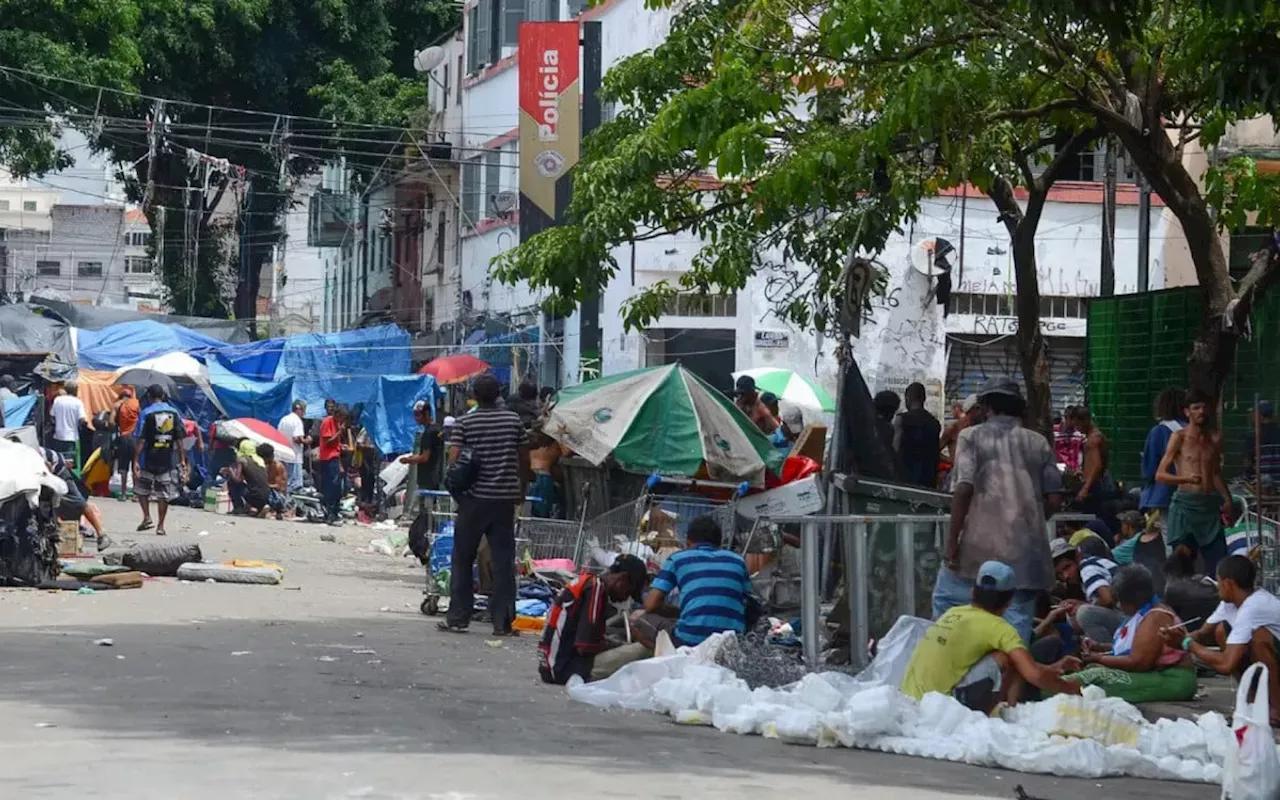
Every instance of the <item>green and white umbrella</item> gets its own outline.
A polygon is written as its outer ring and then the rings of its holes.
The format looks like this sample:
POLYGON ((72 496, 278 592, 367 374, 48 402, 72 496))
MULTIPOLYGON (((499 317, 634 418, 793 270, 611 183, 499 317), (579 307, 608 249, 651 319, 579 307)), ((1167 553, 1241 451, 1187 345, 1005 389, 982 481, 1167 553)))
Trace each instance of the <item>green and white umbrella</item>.
POLYGON ((542 430, 596 466, 612 456, 624 470, 643 474, 654 473, 692 477, 705 475, 706 479, 729 482, 744 481, 763 486, 766 469, 776 470, 783 458, 766 436, 726 397, 680 365, 674 364, 610 376, 560 390, 542 430))
POLYGON ((836 405, 834 398, 814 380, 792 370, 783 368, 755 368, 734 373, 734 379, 745 375, 753 378, 760 393, 770 392, 777 396, 781 403, 794 405, 813 410, 820 410, 826 413, 835 413, 836 405))

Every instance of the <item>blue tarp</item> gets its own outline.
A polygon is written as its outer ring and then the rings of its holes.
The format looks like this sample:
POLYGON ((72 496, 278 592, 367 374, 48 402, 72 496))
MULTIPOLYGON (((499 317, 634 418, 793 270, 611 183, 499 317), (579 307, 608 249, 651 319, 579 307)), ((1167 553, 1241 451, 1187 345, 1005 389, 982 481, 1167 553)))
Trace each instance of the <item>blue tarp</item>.
POLYGON ((330 398, 349 407, 362 403, 369 405, 376 400, 377 379, 385 375, 406 375, 410 373, 411 360, 410 337, 404 330, 393 324, 330 334, 311 334, 286 338, 275 376, 277 381, 290 377, 294 379, 294 397, 299 397, 308 403, 308 416, 317 418, 323 415, 324 401, 330 398))
POLYGON ((421 375, 381 376, 378 383, 378 398, 370 414, 370 408, 367 404, 362 422, 368 429, 376 446, 384 454, 412 452, 417 426, 412 416, 412 406, 419 400, 426 400, 435 416, 436 381, 431 376, 421 375))
POLYGON ((7 399, 3 401, 4 418, 6 427, 18 427, 28 424, 37 399, 35 394, 28 395, 7 399))
POLYGON ((176 351, 196 353, 224 347, 226 343, 179 325, 168 325, 148 320, 114 324, 96 332, 77 328, 77 361, 81 368, 100 370, 114 370, 148 359, 176 351))
POLYGON ((257 381, 269 381, 274 380, 286 342, 285 338, 277 338, 222 348, 217 352, 216 358, 226 369, 237 375, 257 381))
POLYGON ((294 381, 291 377, 281 381, 255 381, 236 375, 216 360, 211 359, 208 365, 210 381, 220 403, 231 419, 247 417, 265 421, 275 426, 290 410, 293 397, 294 381))

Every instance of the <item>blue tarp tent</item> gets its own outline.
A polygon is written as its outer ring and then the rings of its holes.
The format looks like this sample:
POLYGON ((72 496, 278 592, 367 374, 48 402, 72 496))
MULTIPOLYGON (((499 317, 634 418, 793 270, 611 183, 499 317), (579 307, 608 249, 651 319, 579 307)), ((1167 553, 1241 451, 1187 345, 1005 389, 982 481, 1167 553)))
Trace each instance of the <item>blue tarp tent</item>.
POLYGON ((412 452, 418 427, 412 416, 412 406, 419 400, 426 400, 435 416, 436 382, 431 376, 421 375, 381 376, 378 382, 378 398, 372 409, 367 404, 362 422, 369 430, 375 444, 383 454, 412 452))
POLYGON ((286 341, 284 337, 221 348, 216 354, 217 361, 231 373, 256 381, 274 381, 286 341))
POLYGON ((4 418, 6 427, 18 427, 28 424, 37 400, 37 395, 33 393, 13 398, 5 399, 3 403, 4 418))
POLYGON ((289 412, 293 397, 294 380, 290 378, 280 381, 256 381, 234 374, 218 361, 211 359, 208 365, 210 381, 218 400, 226 411, 228 417, 232 419, 246 417, 257 419, 275 425, 289 412))
POLYGON ((308 402, 308 417, 321 417, 325 399, 331 398, 349 407, 361 403, 369 405, 376 399, 377 379, 385 375, 406 375, 410 373, 411 357, 409 334, 394 324, 374 327, 330 334, 314 334, 289 337, 285 342, 275 376, 277 381, 292 377, 294 381, 293 395, 308 402))
POLYGON ((77 328, 77 362, 81 368, 99 370, 115 370, 143 360, 176 351, 198 353, 225 347, 226 343, 179 325, 168 325, 148 320, 114 324, 96 332, 77 328))

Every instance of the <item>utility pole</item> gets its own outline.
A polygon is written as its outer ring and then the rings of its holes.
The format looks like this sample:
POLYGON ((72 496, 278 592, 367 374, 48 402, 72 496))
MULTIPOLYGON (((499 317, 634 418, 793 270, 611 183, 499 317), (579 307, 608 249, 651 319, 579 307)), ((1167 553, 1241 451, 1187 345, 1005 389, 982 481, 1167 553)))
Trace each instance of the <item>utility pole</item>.
POLYGON ((1138 253, 1137 276, 1137 289, 1141 294, 1150 290, 1149 264, 1150 256, 1150 225, 1151 187, 1140 169, 1137 176, 1138 190, 1138 253))
POLYGON ((1100 296, 1105 297, 1113 296, 1115 291, 1115 276, 1114 251, 1116 217, 1117 169, 1116 149, 1109 137, 1104 143, 1104 196, 1101 262, 1101 277, 1100 296))
MULTIPOLYGON (((580 136, 584 139, 601 124, 602 112, 599 94, 602 83, 602 23, 598 21, 582 22, 582 100, 580 136)), ((597 378, 602 374, 602 333, 600 325, 600 296, 596 294, 583 300, 579 307, 580 329, 580 364, 591 364, 597 378)))
POLYGON ((286 249, 288 234, 287 172, 289 157, 289 132, 290 120, 286 116, 280 139, 279 174, 278 192, 285 197, 277 241, 276 251, 271 270, 271 279, 268 311, 271 336, 278 335, 277 324, 278 311, 277 307, 279 276, 284 273, 286 261, 286 249))

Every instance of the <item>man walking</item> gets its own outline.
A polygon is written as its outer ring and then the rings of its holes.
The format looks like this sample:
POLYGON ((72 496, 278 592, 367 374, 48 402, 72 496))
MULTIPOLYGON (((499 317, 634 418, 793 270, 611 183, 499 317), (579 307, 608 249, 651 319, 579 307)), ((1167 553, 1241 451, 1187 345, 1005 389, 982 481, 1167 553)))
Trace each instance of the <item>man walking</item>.
POLYGON ((92 431, 92 424, 88 418, 84 405, 78 397, 78 384, 74 381, 67 381, 63 388, 63 393, 55 397, 50 409, 54 427, 53 449, 67 459, 75 468, 79 468, 76 453, 80 435, 80 425, 84 422, 92 431))
POLYGON ((184 436, 184 426, 179 412, 168 403, 165 390, 160 385, 153 385, 148 389, 146 397, 148 404, 142 411, 141 433, 134 464, 135 490, 143 512, 143 520, 136 530, 144 531, 153 527, 150 512, 150 502, 153 498, 158 504, 158 524, 155 531, 158 536, 166 535, 165 523, 169 503, 177 497, 183 483, 181 472, 187 469, 185 453, 180 444, 184 436))
POLYGON ((1021 426, 1020 420, 1026 405, 1017 383, 1007 376, 988 379, 979 394, 979 401, 989 414, 985 423, 963 430, 958 437, 950 531, 944 553, 944 566, 939 573, 933 595, 933 616, 935 620, 951 608, 969 603, 980 567, 987 561, 999 561, 1013 568, 1015 595, 1003 614, 1027 643, 1031 638, 1037 594, 1053 586, 1054 572, 1045 528, 1046 512, 1056 511, 1061 501, 1062 480, 1051 446, 1043 436, 1021 426))
POLYGON ((1166 538, 1168 546, 1176 549, 1180 543, 1194 539, 1203 560, 1206 574, 1214 574, 1218 563, 1228 554, 1220 515, 1230 515, 1234 509, 1232 499, 1221 476, 1222 449, 1220 435, 1209 427, 1209 398, 1196 390, 1187 395, 1185 413, 1188 425, 1172 434, 1155 478, 1162 484, 1178 487, 1170 501, 1166 538))
POLYGON ((138 425, 141 414, 140 406, 132 387, 123 387, 113 411, 117 434, 114 451, 115 464, 120 477, 120 501, 127 501, 128 480, 134 464, 137 448, 138 425))
POLYGON ((913 382, 905 388, 904 396, 906 411, 895 420, 894 445, 902 470, 902 478, 907 483, 933 490, 937 484, 941 426, 937 418, 925 409, 926 395, 925 387, 920 382, 913 382))
POLYGON ((292 493, 303 487, 303 471, 302 467, 305 448, 311 443, 311 439, 306 435, 304 419, 306 410, 306 401, 297 398, 292 405, 291 412, 283 417, 276 428, 291 442, 295 458, 294 462, 285 465, 287 476, 287 492, 292 493))
POLYGON ((516 412, 498 406, 500 383, 490 372, 475 378, 472 391, 477 404, 475 410, 459 419, 453 428, 449 462, 457 461, 464 450, 468 450, 474 469, 474 479, 464 496, 459 498, 452 560, 450 605, 446 620, 438 624, 443 631, 464 632, 468 628, 474 603, 472 576, 482 537, 487 540, 492 560, 493 592, 488 601, 495 636, 516 635, 512 629, 516 588, 514 571, 515 553, 514 527, 516 510, 522 501, 529 468, 527 429, 516 412))
POLYGON ((343 476, 342 471, 342 446, 345 435, 345 409, 335 404, 330 411, 326 402, 328 414, 321 423, 319 434, 319 444, 317 457, 320 467, 322 501, 325 512, 326 522, 332 525, 340 524, 339 509, 343 476))

